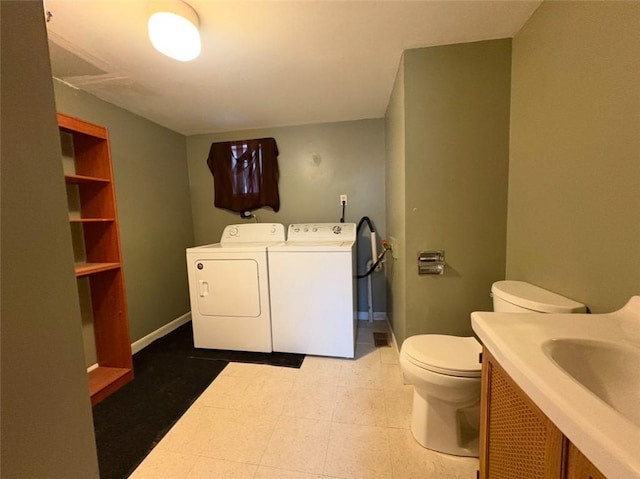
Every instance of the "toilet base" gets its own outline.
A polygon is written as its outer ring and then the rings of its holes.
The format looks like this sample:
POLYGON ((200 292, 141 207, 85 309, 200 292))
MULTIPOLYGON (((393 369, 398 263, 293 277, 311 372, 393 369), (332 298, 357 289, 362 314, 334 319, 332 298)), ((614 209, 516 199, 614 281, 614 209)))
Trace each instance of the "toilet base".
POLYGON ((480 407, 479 403, 460 409, 451 404, 430 397, 428 401, 414 390, 411 430, 415 440, 424 447, 439 452, 458 456, 479 457, 479 419, 480 407))

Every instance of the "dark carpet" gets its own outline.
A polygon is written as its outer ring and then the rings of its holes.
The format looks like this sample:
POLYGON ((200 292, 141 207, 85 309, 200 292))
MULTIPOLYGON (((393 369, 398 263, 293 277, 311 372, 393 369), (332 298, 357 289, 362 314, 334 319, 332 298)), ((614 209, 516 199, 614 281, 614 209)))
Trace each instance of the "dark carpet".
POLYGON ((305 355, 285 353, 261 353, 200 349, 194 348, 191 321, 163 337, 155 341, 133 356, 135 379, 93 408, 93 418, 101 479, 124 479, 128 477, 175 423, 224 368, 230 362, 255 363, 297 368, 301 366, 305 355))

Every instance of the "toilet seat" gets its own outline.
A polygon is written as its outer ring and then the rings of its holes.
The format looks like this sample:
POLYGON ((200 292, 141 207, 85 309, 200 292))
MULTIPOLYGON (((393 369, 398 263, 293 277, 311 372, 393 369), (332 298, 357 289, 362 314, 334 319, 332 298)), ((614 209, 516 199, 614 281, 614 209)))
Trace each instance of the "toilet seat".
POLYGON ((401 349, 407 360, 419 367, 433 372, 450 376, 474 378, 481 376, 481 365, 479 361, 479 355, 482 350, 481 344, 473 337, 463 337, 440 335, 417 335, 407 338, 404 342, 401 349))

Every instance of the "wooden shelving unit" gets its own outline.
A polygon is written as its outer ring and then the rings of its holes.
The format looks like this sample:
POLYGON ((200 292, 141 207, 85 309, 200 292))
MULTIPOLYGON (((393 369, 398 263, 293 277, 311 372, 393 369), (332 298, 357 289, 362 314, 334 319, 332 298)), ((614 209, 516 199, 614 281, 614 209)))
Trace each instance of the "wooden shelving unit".
POLYGON ((74 250, 81 253, 80 262, 76 257, 75 273, 78 278, 88 277, 90 285, 90 298, 95 339, 95 353, 97 357, 97 366, 89 371, 89 387, 92 404, 96 404, 134 378, 120 246, 118 221, 108 135, 107 129, 58 112, 57 119, 60 132, 70 140, 70 152, 66 150, 63 159, 68 195, 72 199, 69 203, 69 221, 72 228, 78 228, 79 233, 74 236, 74 250))

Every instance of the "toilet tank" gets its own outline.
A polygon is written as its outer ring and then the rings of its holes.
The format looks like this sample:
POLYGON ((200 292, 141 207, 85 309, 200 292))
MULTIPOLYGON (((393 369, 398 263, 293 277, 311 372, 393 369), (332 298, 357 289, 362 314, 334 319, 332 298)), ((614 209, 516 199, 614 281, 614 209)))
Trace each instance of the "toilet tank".
POLYGON ((583 304, 526 282, 510 280, 503 280, 493 284, 491 290, 495 312, 529 312, 552 313, 586 313, 586 306, 583 304))

